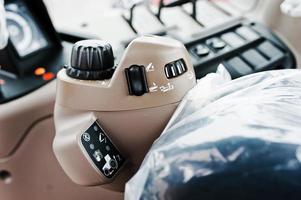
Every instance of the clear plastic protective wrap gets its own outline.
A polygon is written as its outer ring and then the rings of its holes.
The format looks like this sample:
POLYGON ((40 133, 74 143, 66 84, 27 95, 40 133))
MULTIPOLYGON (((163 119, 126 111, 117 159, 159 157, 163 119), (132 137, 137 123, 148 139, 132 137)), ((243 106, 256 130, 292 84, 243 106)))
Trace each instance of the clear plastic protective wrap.
POLYGON ((258 73, 231 81, 226 71, 210 74, 198 82, 197 86, 190 91, 181 103, 163 133, 156 141, 145 158, 141 168, 131 180, 126 184, 125 199, 129 200, 148 199, 156 200, 167 199, 203 199, 210 200, 214 199, 249 200, 301 199, 301 70, 280 70, 258 73))
POLYGON ((4 48, 7 44, 8 40, 8 35, 9 37, 8 31, 6 27, 6 19, 5 14, 4 1, 2 0, 0 0, 0 50, 4 48))

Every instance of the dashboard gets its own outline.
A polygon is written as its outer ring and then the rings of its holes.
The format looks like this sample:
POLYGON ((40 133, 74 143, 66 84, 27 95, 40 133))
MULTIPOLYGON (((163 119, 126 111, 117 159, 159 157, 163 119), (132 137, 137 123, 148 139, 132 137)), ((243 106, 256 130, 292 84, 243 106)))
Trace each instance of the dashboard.
POLYGON ((10 39, 17 52, 20 57, 24 57, 48 47, 50 45, 46 36, 34 21, 33 17, 29 11, 25 6, 20 3, 11 3, 6 6, 7 27, 10 35, 10 39))
POLYGON ((67 60, 67 54, 68 44, 62 44, 58 36, 53 27, 44 4, 40 1, 36 1, 32 3, 29 1, 12 0, 6 2, 5 6, 6 12, 7 27, 9 34, 9 42, 7 47, 0 51, 0 61, 1 65, 0 74, 0 78, 1 82, 0 87, 0 103, 5 103, 25 95, 41 87, 50 81, 54 80, 57 72, 67 60))
POLYGON ((197 78, 201 78, 211 72, 215 72, 219 63, 224 63, 234 79, 252 73, 272 69, 293 68, 297 65, 293 54, 281 40, 268 28, 244 17, 244 14, 253 9, 259 1, 253 0, 248 2, 239 0, 216 1, 216 0, 203 1, 149 0, 151 1, 135 0, 97 1, 89 0, 88 2, 74 1, 73 12, 69 12, 67 6, 71 1, 65 0, 61 1, 49 0, 45 0, 56 28, 59 32, 84 38, 86 37, 102 39, 110 42, 113 46, 118 61, 122 53, 130 41, 140 35, 146 35, 151 34, 167 36, 179 40, 185 44, 191 54, 191 58, 194 64, 197 78), (72 20, 65 21, 63 16, 68 11, 72 20), (74 13, 81 13, 80 17, 74 13), (272 52, 268 56, 266 52, 272 52))
POLYGON ((233 79, 253 73, 267 70, 289 68, 295 68, 296 60, 292 52, 282 40, 275 35, 273 31, 265 26, 244 17, 243 13, 253 8, 257 1, 255 0, 242 3, 240 0, 216 1, 203 1, 171 0, 167 1, 159 0, 144 1, 140 0, 86 1, 72 1, 72 11, 70 6, 71 0, 56 1, 52 0, 44 0, 47 9, 41 1, 36 0, 35 4, 19 0, 11 0, 6 2, 7 20, 7 25, 10 36, 9 46, 4 50, 0 51, 1 68, 0 73, 1 84, 0 103, 4 103, 26 95, 54 79, 56 74, 68 60, 72 44, 79 40, 88 38, 101 39, 108 41, 113 47, 117 64, 129 42, 141 35, 157 35, 171 37, 183 42, 189 51, 198 78, 202 78, 209 73, 216 71, 219 64, 223 63, 230 73, 233 79), (42 15, 49 10, 50 16, 42 15), (50 17, 54 24, 53 28, 50 17), (59 34, 55 32, 54 27, 59 34))
MULTIPOLYGON (((135 0, 5 0, 5 8, 7 12, 7 21, 10 38, 7 48, 0 50, 0 154, 0 173, 5 172, 13 181, 7 184, 0 181, 0 198, 23 199, 98 199, 100 195, 105 199, 112 199, 112 193, 108 190, 97 187, 80 187, 71 182, 66 176, 57 162, 53 154, 52 143, 55 131, 53 120, 53 110, 56 92, 56 74, 65 64, 69 64, 71 49, 74 43, 80 40, 90 38, 106 40, 112 45, 115 57, 115 63, 118 64, 125 49, 132 40, 142 35, 159 35, 174 38, 184 43, 189 52, 197 78, 202 78, 211 72, 215 72, 220 62, 225 66, 233 78, 237 78, 250 74, 267 70, 290 68, 295 68, 301 60, 301 43, 300 39, 301 27, 301 20, 288 17, 282 13, 279 8, 282 0, 217 0, 177 1, 173 0, 167 1, 153 0, 145 1, 135 0)), ((114 193, 115 197, 121 197, 121 195, 114 193)))

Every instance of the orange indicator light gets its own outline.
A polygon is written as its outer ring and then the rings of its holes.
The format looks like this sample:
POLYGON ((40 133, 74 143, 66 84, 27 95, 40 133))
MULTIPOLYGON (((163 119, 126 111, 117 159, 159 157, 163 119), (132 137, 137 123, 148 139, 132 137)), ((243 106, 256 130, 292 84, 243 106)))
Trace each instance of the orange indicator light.
POLYGON ((46 81, 52 80, 55 76, 54 73, 50 72, 46 72, 48 73, 43 74, 43 79, 46 81))
POLYGON ((46 71, 45 68, 41 67, 39 67, 35 69, 34 73, 36 76, 40 76, 44 74, 45 74, 46 71))

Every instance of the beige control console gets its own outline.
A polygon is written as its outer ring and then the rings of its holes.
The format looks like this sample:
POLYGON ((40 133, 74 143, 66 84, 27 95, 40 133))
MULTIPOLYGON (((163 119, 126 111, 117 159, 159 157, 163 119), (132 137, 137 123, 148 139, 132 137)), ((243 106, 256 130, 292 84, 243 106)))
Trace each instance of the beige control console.
POLYGON ((187 91, 193 87, 196 83, 195 75, 188 52, 182 43, 172 39, 154 36, 144 36, 136 39, 129 44, 118 66, 114 66, 114 56, 110 45, 98 40, 87 40, 76 43, 73 48, 70 65, 60 71, 57 80, 57 95, 54 115, 55 119, 56 134, 53 145, 54 152, 60 164, 68 176, 75 182, 82 185, 99 185, 106 184, 104 187, 123 192, 125 182, 136 172, 150 147, 163 130, 177 106, 187 91))

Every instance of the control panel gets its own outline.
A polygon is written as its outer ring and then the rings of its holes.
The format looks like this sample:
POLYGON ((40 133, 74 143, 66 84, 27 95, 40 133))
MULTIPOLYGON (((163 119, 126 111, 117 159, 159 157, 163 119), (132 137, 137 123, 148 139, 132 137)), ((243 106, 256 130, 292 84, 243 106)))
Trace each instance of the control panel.
POLYGON ((196 85, 196 79, 189 53, 183 44, 177 40, 166 37, 154 36, 142 36, 133 40, 128 46, 120 62, 115 65, 112 47, 108 42, 101 40, 86 40, 75 43, 72 50, 70 65, 61 70, 57 76, 57 90, 55 110, 54 114, 55 118, 56 134, 53 145, 56 157, 68 176, 76 183, 84 185, 95 185, 110 184, 110 188, 123 189, 126 181, 135 173, 153 142, 162 132, 179 103, 188 91, 196 85))
POLYGON ((0 50, 0 104, 8 102, 27 94, 35 90, 56 78, 56 74, 67 61, 72 44, 64 41, 62 44, 52 24, 48 15, 47 10, 42 1, 38 0, 7 0, 5 4, 7 27, 9 34, 9 42, 5 49, 0 50))
MULTIPOLYGON (((97 5, 107 9, 102 10, 103 15, 110 12, 110 15, 102 16, 101 14, 97 14, 99 20, 91 21, 86 18, 81 18, 86 24, 90 24, 88 28, 79 27, 76 23, 66 23, 58 18, 62 13, 53 1, 49 5, 50 10, 55 9, 52 16, 55 22, 56 27, 63 32, 67 26, 75 30, 80 30, 72 33, 84 36, 89 33, 112 43, 116 53, 116 57, 117 63, 120 59, 122 54, 129 43, 133 39, 141 35, 151 34, 171 37, 183 42, 188 49, 195 68, 196 74, 198 79, 211 72, 215 72, 218 64, 224 63, 233 78, 236 78, 253 73, 262 71, 289 68, 295 68, 296 64, 294 56, 282 41, 266 27, 255 22, 247 20, 243 17, 244 13, 256 3, 255 1, 239 2, 235 0, 223 1, 197 0, 153 0, 145 1, 141 0, 131 1, 117 1, 97 2, 93 2, 94 7, 90 6, 88 10, 95 10, 90 13, 97 13, 97 5), (105 24, 110 22, 116 26, 107 26, 106 30, 96 28, 101 24, 105 24)), ((166 71, 167 76, 173 77, 177 71, 172 67, 166 67, 166 71)), ((79 1, 77 7, 81 8, 79 1)))
POLYGON ((125 159, 113 144, 99 124, 96 120, 81 136, 81 143, 87 153, 94 164, 104 176, 108 178, 112 178, 119 170, 123 166, 125 159))
POLYGON ((268 70, 290 68, 296 68, 296 62, 294 56, 287 46, 267 28, 259 24, 246 21, 242 21, 233 25, 212 33, 209 35, 192 42, 186 44, 186 46, 189 50, 195 69, 196 75, 199 79, 207 74, 216 71, 217 67, 220 63, 223 63, 234 79, 243 76, 257 72, 268 70))

